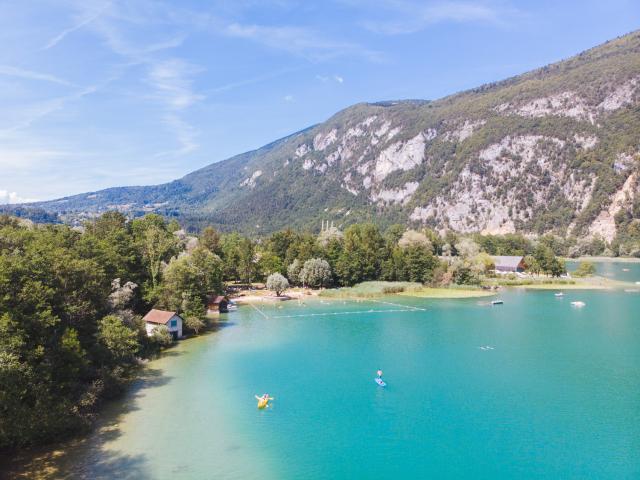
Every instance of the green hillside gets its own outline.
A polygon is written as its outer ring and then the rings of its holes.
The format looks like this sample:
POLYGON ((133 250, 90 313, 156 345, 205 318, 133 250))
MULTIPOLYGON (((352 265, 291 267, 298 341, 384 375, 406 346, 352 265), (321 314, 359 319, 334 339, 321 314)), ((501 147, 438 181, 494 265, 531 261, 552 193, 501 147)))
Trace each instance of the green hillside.
POLYGON ((223 230, 237 229, 255 235, 286 227, 319 229, 321 218, 342 225, 369 219, 380 224, 405 223, 459 231, 555 233, 580 237, 601 237, 610 242, 617 236, 633 235, 636 228, 635 195, 638 190, 638 139, 640 132, 640 32, 634 32, 561 62, 518 76, 434 101, 396 101, 353 105, 324 122, 256 150, 205 167, 173 182, 160 186, 115 188, 33 205, 72 223, 113 208, 136 215, 151 211, 179 217, 194 229, 209 223, 223 230))

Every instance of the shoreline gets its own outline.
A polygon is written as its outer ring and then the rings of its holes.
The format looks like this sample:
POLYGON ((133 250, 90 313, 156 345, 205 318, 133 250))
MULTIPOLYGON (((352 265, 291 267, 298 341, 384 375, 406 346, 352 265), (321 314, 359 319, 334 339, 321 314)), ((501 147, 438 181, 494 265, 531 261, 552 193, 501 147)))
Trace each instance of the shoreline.
POLYGON ((634 257, 617 257, 595 256, 581 256, 583 257, 572 258, 568 258, 564 257, 560 258, 564 261, 573 262, 580 262, 585 261, 607 263, 640 263, 640 258, 634 257))

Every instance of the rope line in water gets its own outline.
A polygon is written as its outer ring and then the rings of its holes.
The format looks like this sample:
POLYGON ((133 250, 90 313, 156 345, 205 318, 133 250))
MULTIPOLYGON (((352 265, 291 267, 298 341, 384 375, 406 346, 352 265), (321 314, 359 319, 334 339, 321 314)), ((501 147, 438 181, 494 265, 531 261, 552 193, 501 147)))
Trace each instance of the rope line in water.
POLYGON ((407 305, 403 305, 395 303, 390 302, 371 299, 369 299, 369 301, 379 303, 385 304, 393 306, 400 307, 406 309, 411 309, 417 311, 425 311, 426 309, 424 308, 407 305))
POLYGON ((337 312, 318 313, 302 314, 288 315, 274 316, 270 318, 295 318, 308 317, 329 316, 346 315, 350 315, 372 313, 411 313, 417 310, 408 309, 404 309, 399 309, 377 310, 370 309, 370 310, 349 311, 337 312))
POLYGON ((249 303, 253 308, 261 314, 264 318, 268 319, 271 318, 267 315, 265 313, 252 303, 249 303))

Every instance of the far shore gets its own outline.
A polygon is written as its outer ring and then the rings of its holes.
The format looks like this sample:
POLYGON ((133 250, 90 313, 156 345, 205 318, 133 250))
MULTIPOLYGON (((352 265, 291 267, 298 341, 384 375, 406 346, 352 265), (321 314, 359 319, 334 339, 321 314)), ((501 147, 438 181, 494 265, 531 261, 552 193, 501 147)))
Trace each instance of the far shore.
POLYGON ((640 258, 634 257, 617 257, 595 256, 581 256, 583 257, 571 258, 563 258, 564 261, 577 262, 587 261, 591 262, 614 263, 640 263, 640 258))
POLYGON ((451 299, 474 298, 479 298, 497 295, 499 291, 493 290, 472 289, 454 288, 435 288, 425 287, 418 290, 411 290, 398 293, 402 296, 439 299, 451 299))

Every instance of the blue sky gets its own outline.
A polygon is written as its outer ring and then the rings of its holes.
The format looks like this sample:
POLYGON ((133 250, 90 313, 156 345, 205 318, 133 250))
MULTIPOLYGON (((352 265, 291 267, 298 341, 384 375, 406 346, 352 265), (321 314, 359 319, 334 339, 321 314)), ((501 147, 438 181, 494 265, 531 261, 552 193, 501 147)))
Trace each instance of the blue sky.
POLYGON ((259 146, 323 120, 339 110, 357 102, 407 98, 434 99, 487 82, 498 80, 569 56, 639 27, 640 3, 636 0, 459 0, 426 1, 408 0, 237 0, 233 1, 197 0, 0 0, 0 203, 48 199, 112 186, 154 184, 172 180, 200 167, 259 146))

